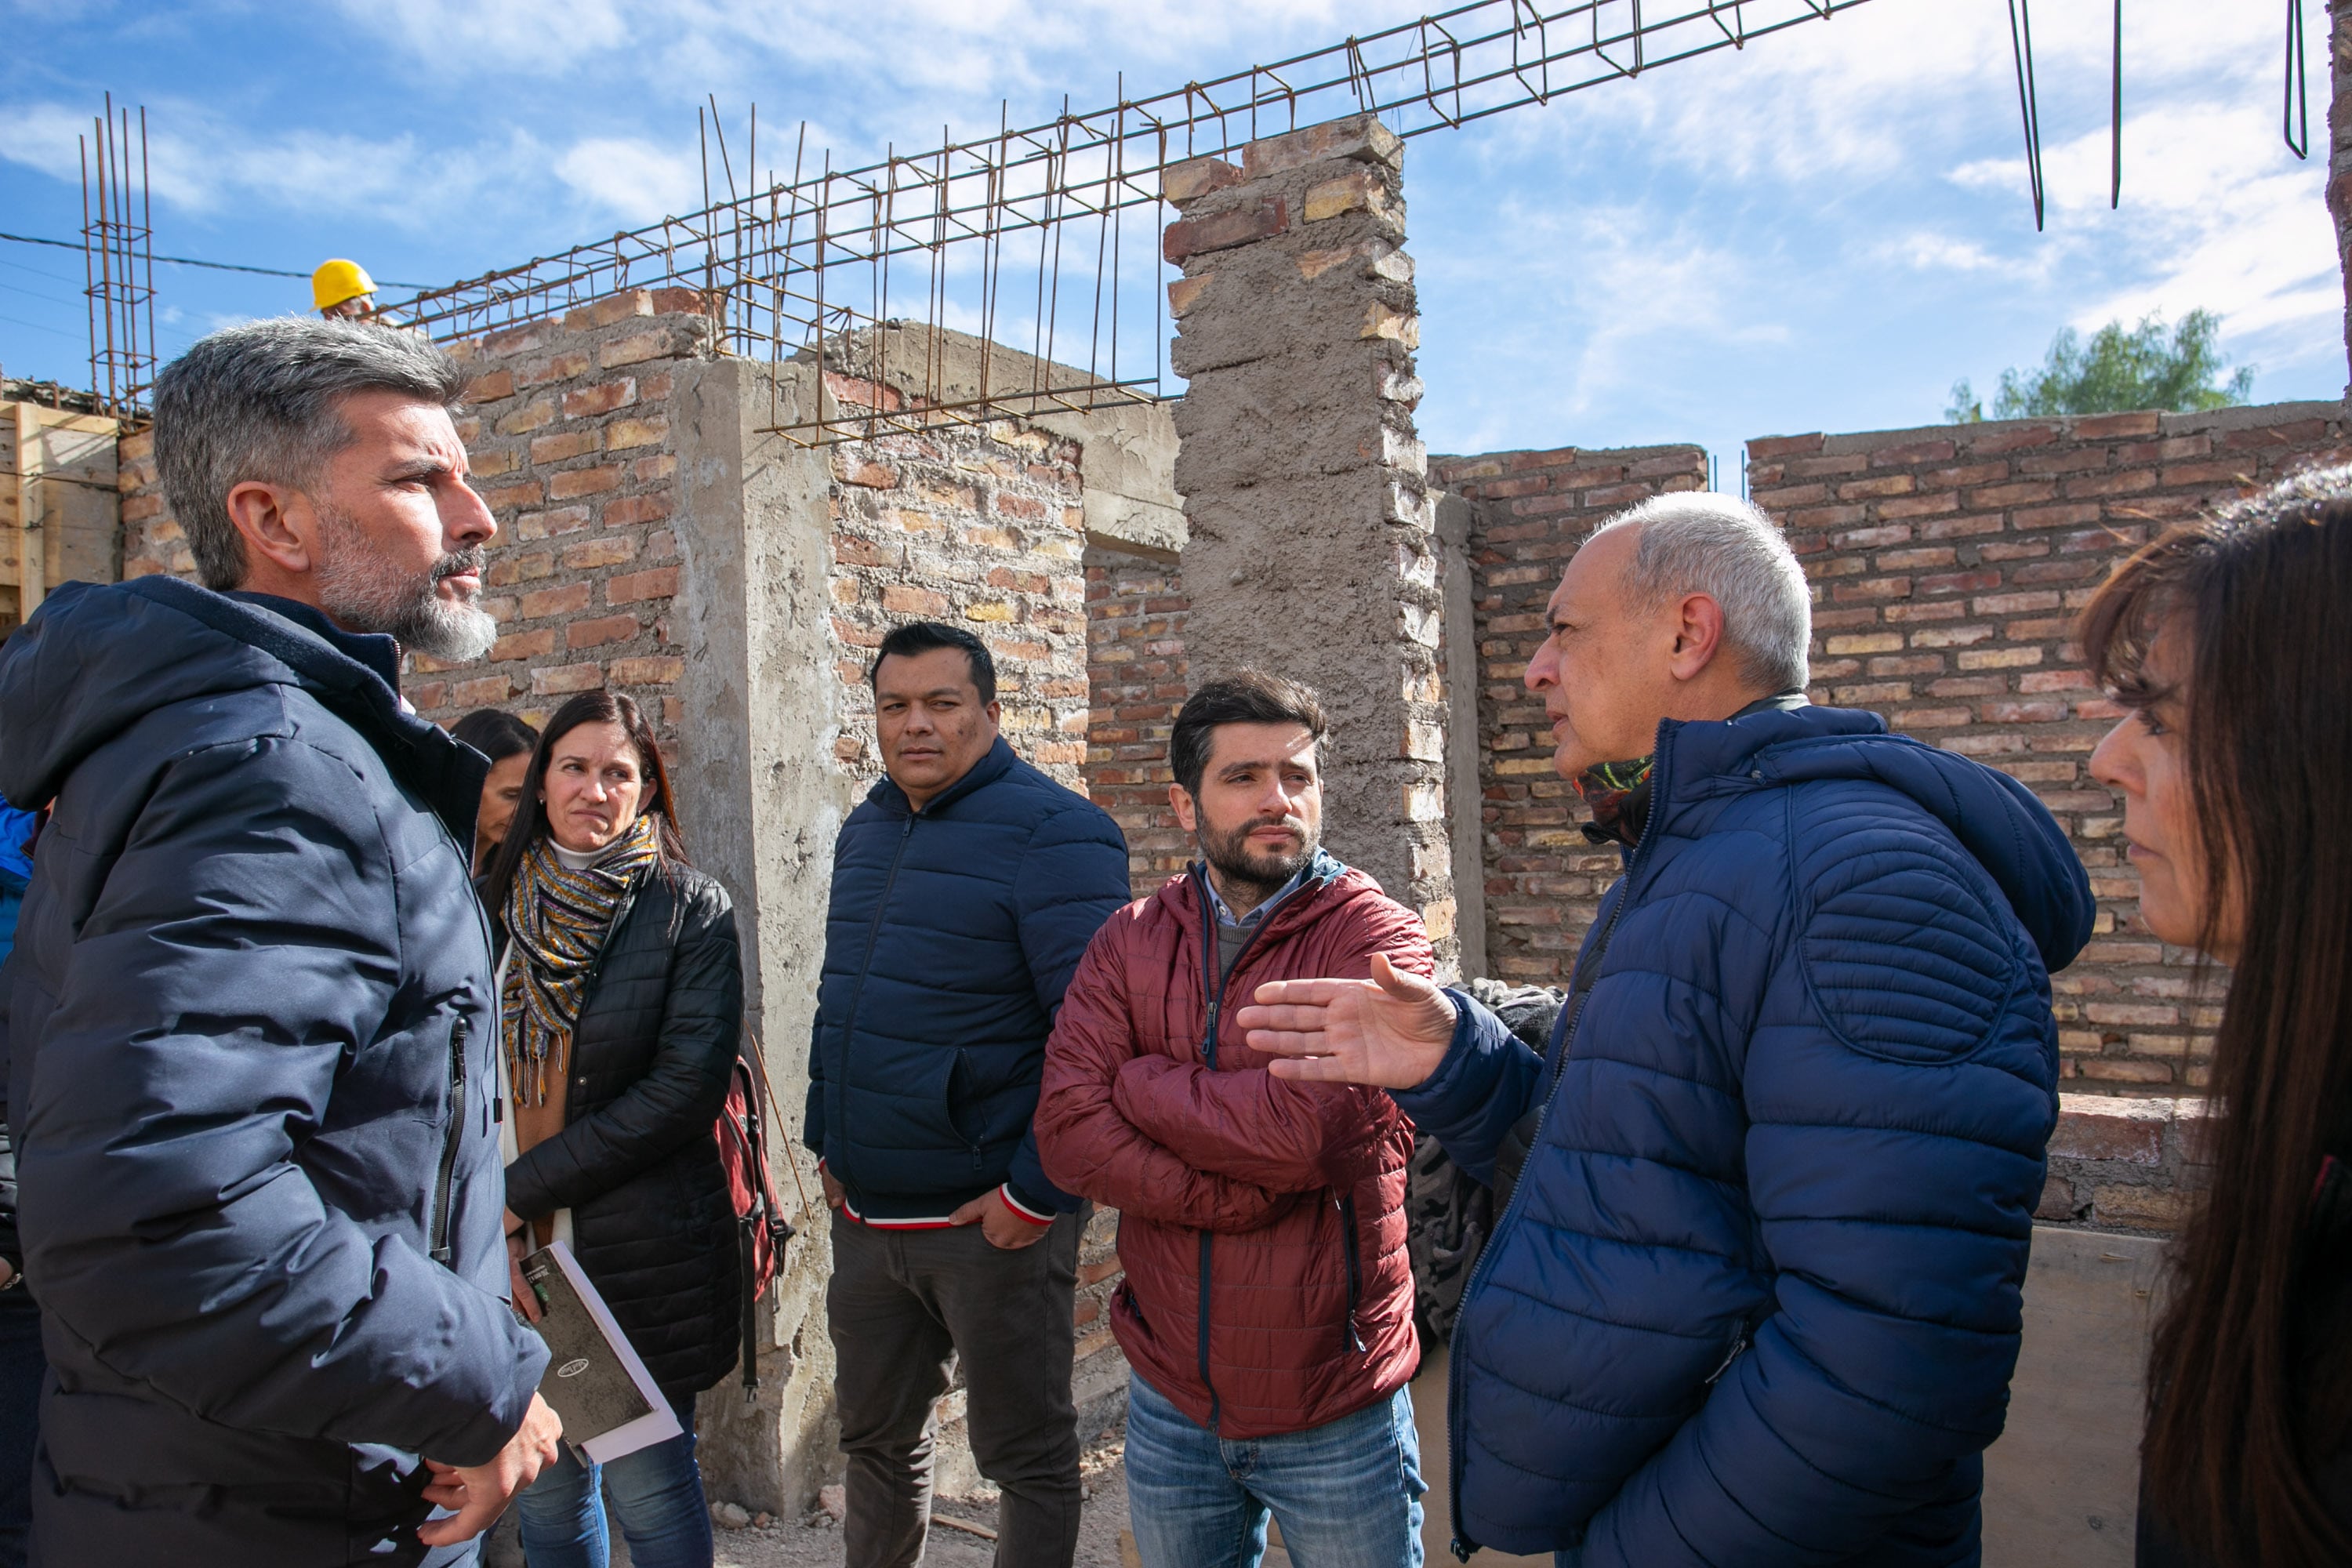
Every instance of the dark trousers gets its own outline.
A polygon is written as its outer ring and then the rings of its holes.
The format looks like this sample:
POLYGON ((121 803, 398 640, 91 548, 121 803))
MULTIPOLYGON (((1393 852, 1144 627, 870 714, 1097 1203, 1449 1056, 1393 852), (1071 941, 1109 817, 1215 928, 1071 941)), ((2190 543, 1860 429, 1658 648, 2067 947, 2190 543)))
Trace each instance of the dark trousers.
POLYGON ((846 1568, 908 1568, 920 1560, 929 1522, 936 1401, 948 1391, 955 1358, 964 1369, 970 1440, 980 1471, 1001 1489, 995 1563, 1002 1568, 1070 1568, 1080 1521, 1079 1448, 1071 1386, 1075 1336, 1072 1318, 1081 1214, 1058 1217, 1044 1239, 1024 1249, 1003 1250, 989 1244, 980 1226, 911 1231, 876 1230, 835 1215, 831 1226, 835 1268, 826 1292, 844 1450, 847 1457, 846 1568))
POLYGON ((38 1310, 22 1287, 0 1294, 0 1568, 26 1568, 29 1544, 33 1458, 37 1444, 40 1392, 46 1370, 38 1310))

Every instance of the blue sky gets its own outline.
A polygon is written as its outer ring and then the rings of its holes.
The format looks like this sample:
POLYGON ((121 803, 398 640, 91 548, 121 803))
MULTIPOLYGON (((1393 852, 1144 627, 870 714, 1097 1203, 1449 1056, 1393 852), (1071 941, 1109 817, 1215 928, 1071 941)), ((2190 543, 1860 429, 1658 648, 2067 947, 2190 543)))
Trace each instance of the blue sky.
MULTIPOLYGON (((2005 0, 1873 0, 1830 20, 1412 142, 1405 174, 1423 314, 1422 428, 1433 451, 1699 440, 1720 457, 1730 489, 1747 437, 1936 423, 1958 375, 1988 390, 2004 366, 2037 362, 2056 329, 2204 307, 2222 315, 2224 352, 2256 369, 2257 401, 2341 396, 2347 379, 2340 285, 2325 205, 2326 12, 2308 5, 2315 159, 2298 163, 2279 137, 2284 6, 2273 0, 2126 0, 2124 207, 2107 210, 2108 0, 2034 0, 2050 215, 2035 234, 2021 158, 2005 0)), ((1017 121, 1110 101, 1120 71, 1130 90, 1170 88, 1413 16, 1422 6, 1359 0, 310 0, 310 5, 0 0, 0 230, 71 238, 80 224, 75 140, 107 89, 150 112, 158 251, 298 269, 349 254, 386 279, 446 282, 698 204, 695 107, 709 92, 733 115, 756 100, 765 128, 803 119, 839 164, 994 124, 1001 99, 1017 121)), ((79 257, 0 242, 0 364, 9 374, 87 379, 79 257)), ((307 306, 305 284, 159 267, 161 338, 167 354, 216 324, 307 306)))

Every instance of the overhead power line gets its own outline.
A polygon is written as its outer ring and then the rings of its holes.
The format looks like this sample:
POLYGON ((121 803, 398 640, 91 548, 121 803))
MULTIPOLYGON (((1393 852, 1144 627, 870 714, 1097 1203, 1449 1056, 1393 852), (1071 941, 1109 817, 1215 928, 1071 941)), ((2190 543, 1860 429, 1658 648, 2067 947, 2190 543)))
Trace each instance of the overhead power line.
MULTIPOLYGON (((169 256, 154 255, 152 261, 211 269, 307 280, 312 274, 308 271, 298 271, 169 256)), ((0 240, 66 249, 80 252, 85 247, 79 242, 0 232, 0 240)), ((425 289, 427 285, 386 279, 381 281, 386 286, 407 289, 425 289)))

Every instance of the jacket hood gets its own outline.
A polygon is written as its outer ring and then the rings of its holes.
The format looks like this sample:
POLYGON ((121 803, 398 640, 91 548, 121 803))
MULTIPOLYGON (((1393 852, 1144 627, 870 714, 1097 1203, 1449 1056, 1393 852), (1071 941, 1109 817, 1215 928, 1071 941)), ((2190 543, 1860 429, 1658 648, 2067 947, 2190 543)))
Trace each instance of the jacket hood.
POLYGON ((283 616, 173 578, 157 575, 117 584, 66 584, 48 595, 32 618, 0 648, 0 797, 29 808, 50 802, 80 761, 148 714, 163 707, 275 685, 302 689, 360 732, 402 779, 467 837, 478 807, 483 759, 432 724, 403 710, 397 694, 370 668, 283 616))
POLYGON ((1665 787, 1670 804, 1763 783, 1780 785, 1823 780, 1867 780, 1898 791, 1946 826, 2002 889, 2013 911, 2053 973, 2072 962, 2091 936, 2095 903, 2082 863, 2047 808, 2022 784, 2004 773, 1950 752, 1888 732, 1883 720, 1869 712, 1822 707, 1759 711, 1722 722, 1668 722, 1661 726, 1659 754, 1673 754, 1665 787))

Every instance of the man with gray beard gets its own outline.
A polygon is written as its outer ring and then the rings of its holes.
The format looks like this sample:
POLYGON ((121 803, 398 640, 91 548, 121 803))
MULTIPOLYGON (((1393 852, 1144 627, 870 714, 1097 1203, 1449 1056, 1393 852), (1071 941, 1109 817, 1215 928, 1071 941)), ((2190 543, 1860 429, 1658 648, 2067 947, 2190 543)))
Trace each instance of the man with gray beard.
POLYGON ((214 333, 165 370, 155 386, 156 459, 204 586, 163 577, 60 587, 0 652, 0 795, 51 806, 0 994, 25 1278, 42 1303, 48 1364, 33 1487, 36 1563, 468 1563, 480 1532, 555 1454, 561 1426, 536 1393, 548 1352, 509 1309, 493 1077, 489 942, 467 860, 486 761, 412 713, 396 691, 403 646, 448 660, 479 657, 496 628, 475 602, 493 519, 471 489, 452 415, 464 378, 451 359, 421 338, 354 323, 278 320, 214 333))

